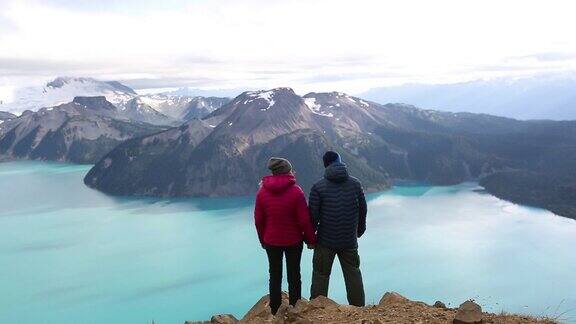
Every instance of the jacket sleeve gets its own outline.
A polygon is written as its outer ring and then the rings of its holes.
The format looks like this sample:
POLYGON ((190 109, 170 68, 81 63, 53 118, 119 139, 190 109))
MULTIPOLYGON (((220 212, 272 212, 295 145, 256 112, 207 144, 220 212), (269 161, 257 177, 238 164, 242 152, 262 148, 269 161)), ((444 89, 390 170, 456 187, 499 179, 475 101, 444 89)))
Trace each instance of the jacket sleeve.
POLYGON ((297 220, 300 227, 304 235, 304 239, 307 244, 312 244, 312 245, 316 244, 316 237, 314 229, 312 224, 309 210, 306 201, 304 193, 300 188, 298 195, 297 202, 297 220))
POLYGON ((362 187, 363 186, 359 185, 358 194, 359 213, 359 217, 358 230, 357 237, 361 237, 364 233, 366 230, 367 205, 364 192, 362 187))
POLYGON ((265 225, 266 223, 266 217, 262 204, 262 195, 260 191, 257 194, 256 199, 254 213, 255 224, 259 240, 261 244, 264 244, 263 238, 265 225))
POLYGON ((310 192, 309 199, 309 206, 310 216, 313 227, 315 231, 317 231, 320 223, 321 198, 317 189, 316 185, 314 185, 311 190, 310 192))

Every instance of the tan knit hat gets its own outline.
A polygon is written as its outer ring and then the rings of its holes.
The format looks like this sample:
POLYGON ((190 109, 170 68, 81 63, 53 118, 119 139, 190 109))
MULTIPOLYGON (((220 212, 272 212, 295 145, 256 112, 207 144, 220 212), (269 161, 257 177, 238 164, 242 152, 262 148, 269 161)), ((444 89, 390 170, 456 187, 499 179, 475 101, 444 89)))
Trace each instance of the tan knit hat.
POLYGON ((289 173, 292 169, 292 165, 291 164, 287 159, 275 157, 273 157, 269 159, 268 164, 268 169, 275 175, 281 174, 285 174, 289 173))

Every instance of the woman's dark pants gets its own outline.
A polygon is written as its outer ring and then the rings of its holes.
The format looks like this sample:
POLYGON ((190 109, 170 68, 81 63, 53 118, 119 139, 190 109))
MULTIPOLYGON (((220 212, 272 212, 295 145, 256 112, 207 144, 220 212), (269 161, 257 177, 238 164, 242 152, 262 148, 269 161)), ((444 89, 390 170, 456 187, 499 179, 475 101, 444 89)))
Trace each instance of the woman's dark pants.
POLYGON ((283 256, 286 255, 286 262, 289 296, 289 302, 293 307, 300 298, 301 300, 301 281, 300 266, 303 244, 301 243, 295 246, 285 247, 280 247, 266 246, 266 251, 268 256, 270 277, 269 284, 270 306, 272 314, 276 314, 277 311, 281 304, 283 256))

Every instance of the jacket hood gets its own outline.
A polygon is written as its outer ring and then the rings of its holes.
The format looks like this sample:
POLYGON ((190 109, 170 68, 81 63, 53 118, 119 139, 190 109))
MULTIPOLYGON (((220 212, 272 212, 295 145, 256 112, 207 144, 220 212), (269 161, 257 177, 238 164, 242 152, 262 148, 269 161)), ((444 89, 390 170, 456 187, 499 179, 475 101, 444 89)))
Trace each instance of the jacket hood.
POLYGON ((335 182, 342 182, 346 181, 349 177, 347 167, 344 163, 340 162, 335 162, 326 167, 325 170, 324 178, 330 181, 335 182))
POLYGON ((296 180, 294 175, 290 174, 283 174, 279 175, 272 175, 264 176, 262 180, 262 186, 267 190, 274 193, 281 193, 285 191, 292 186, 296 184, 296 180))

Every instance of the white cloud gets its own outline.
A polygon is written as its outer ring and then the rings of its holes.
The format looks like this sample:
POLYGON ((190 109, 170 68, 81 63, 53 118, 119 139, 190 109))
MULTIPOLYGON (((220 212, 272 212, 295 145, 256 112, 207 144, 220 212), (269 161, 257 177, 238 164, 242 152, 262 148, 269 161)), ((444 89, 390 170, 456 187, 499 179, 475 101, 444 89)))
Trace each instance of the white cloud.
POLYGON ((571 17, 576 8, 572 1, 472 1, 450 0, 426 1, 311 0, 299 1, 216 1, 170 2, 159 9, 129 1, 120 11, 110 4, 110 10, 68 5, 66 1, 50 2, 19 0, 7 1, 0 8, 0 71, 5 77, 0 79, 0 85, 11 85, 68 74, 114 79, 175 79, 197 81, 204 87, 268 87, 286 85, 301 89, 360 91, 367 87, 412 81, 441 82, 505 74, 576 68, 576 42, 571 34, 576 28, 576 21, 571 17), (554 53, 555 60, 538 60, 540 53, 554 53), (21 65, 4 63, 18 59, 21 65))

